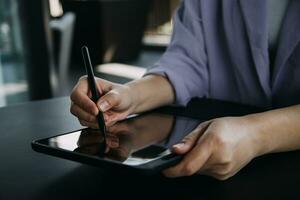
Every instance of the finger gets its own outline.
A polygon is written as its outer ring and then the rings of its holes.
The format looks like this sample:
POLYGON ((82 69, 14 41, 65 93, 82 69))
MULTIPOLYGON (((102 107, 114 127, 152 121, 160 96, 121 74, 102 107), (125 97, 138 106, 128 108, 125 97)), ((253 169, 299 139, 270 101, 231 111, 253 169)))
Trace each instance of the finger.
POLYGON ((107 118, 107 122, 108 126, 110 126, 114 125, 118 122, 122 121, 122 120, 126 119, 126 118, 128 115, 126 112, 124 113, 115 113, 110 117, 107 118))
POLYGON ((206 170, 201 170, 198 172, 196 173, 199 174, 209 176, 214 178, 218 180, 225 180, 233 176, 234 174, 235 176, 235 172, 233 175, 233 173, 223 174, 219 172, 215 172, 214 170, 208 169, 206 170))
POLYGON ((108 127, 113 126, 119 121, 106 121, 106 124, 108 127))
MULTIPOLYGON (((96 89, 97 88, 101 96, 106 93, 110 91, 111 89, 112 91, 113 83, 111 82, 97 77, 93 77, 95 78, 96 85, 96 89)), ((80 79, 81 82, 87 82, 87 77, 86 75, 82 77, 80 79)), ((92 95, 90 90, 88 88, 88 96, 91 98, 92 95)))
POLYGON ((93 114, 93 115, 97 115, 99 111, 96 105, 88 96, 88 85, 87 81, 82 80, 78 82, 78 83, 74 88, 72 92, 70 97, 72 102, 73 102, 83 109, 87 112, 93 114))
POLYGON ((101 97, 97 104, 98 108, 103 112, 106 112, 107 111, 113 107, 118 105, 120 101, 119 96, 115 91, 111 91, 105 94, 105 95, 101 97))
POLYGON ((99 90, 100 94, 104 94, 110 91, 111 90, 112 90, 113 83, 109 81, 99 78, 95 77, 96 83, 99 90))
POLYGON ((92 99, 92 93, 90 89, 87 94, 90 99, 92 99))
POLYGON ((72 105, 70 109, 70 112, 74 115, 80 119, 85 121, 87 122, 96 123, 96 116, 92 115, 84 110, 74 103, 72 103, 72 105))
POLYGON ((128 115, 127 112, 120 113, 112 111, 108 111, 104 113, 106 122, 107 124, 107 126, 111 126, 120 121, 125 119, 127 116, 128 115))
POLYGON ((111 137, 107 137, 107 141, 106 141, 108 146, 111 148, 118 148, 119 146, 119 138, 118 137, 110 136, 111 137))
POLYGON ((181 141, 180 143, 173 145, 172 150, 174 153, 179 154, 184 154, 191 150, 195 144, 199 137, 201 137, 204 132, 205 132, 207 128, 210 123, 210 121, 208 121, 203 123, 202 123, 194 130, 181 141))
POLYGON ((106 123, 112 121, 112 119, 115 117, 113 116, 117 114, 116 113, 110 110, 109 110, 105 112, 104 111, 103 115, 106 122, 106 123))
POLYGON ((82 120, 79 120, 80 124, 85 127, 88 127, 94 129, 98 129, 99 127, 97 123, 93 123, 82 120))
POLYGON ((117 123, 112 126, 108 126, 107 129, 108 132, 114 134, 114 135, 125 134, 129 134, 129 128, 127 123, 117 123))
POLYGON ((173 145, 172 150, 174 153, 179 154, 184 154, 191 150, 194 145, 195 144, 197 140, 199 135, 198 130, 194 130, 179 143, 173 145))
POLYGON ((170 177, 190 176, 194 174, 202 168, 211 155, 212 151, 212 146, 210 142, 205 138, 199 138, 199 140, 196 145, 190 152, 186 154, 181 162, 175 166, 168 169, 163 172, 165 176, 170 177))

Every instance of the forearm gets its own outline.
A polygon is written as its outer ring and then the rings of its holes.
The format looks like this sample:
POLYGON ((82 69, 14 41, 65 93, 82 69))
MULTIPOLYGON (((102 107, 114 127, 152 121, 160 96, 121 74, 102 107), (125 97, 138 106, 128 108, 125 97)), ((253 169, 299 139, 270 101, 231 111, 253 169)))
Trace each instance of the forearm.
POLYGON ((170 104, 174 102, 175 97, 173 89, 169 81, 165 78, 161 76, 155 75, 149 75, 137 80, 133 81, 127 84, 131 89, 133 92, 132 94, 134 99, 135 105, 134 113, 139 113, 145 111, 162 106, 170 104))
POLYGON ((279 109, 257 114, 248 115, 247 118, 253 126, 255 131, 258 136, 257 139, 257 143, 260 144, 258 154, 260 155, 268 153, 289 151, 293 150, 300 149, 300 105, 279 109))

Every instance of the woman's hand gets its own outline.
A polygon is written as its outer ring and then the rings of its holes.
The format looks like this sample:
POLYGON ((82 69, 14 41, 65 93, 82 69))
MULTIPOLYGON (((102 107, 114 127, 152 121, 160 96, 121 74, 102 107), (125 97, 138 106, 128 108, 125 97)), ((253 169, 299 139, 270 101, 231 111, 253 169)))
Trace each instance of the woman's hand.
POLYGON ((73 115, 75 115, 83 126, 87 126, 93 128, 98 128, 98 123, 95 121, 100 109, 104 114, 104 118, 107 126, 111 126, 118 121, 125 119, 128 115, 142 112, 165 105, 171 104, 174 100, 174 92, 171 85, 167 79, 161 76, 153 75, 149 75, 137 80, 133 81, 123 85, 110 82, 99 78, 95 78, 99 90, 102 96, 96 104, 90 99, 91 93, 88 88, 87 76, 81 77, 71 93, 71 101, 72 101, 70 110, 73 115))
POLYGON ((95 78, 97 85, 101 95, 103 95, 96 104, 90 99, 91 95, 88 86, 87 77, 83 75, 79 80, 77 84, 74 88, 71 95, 71 101, 72 101, 70 110, 72 114, 76 116, 80 120, 81 125, 86 126, 93 128, 97 128, 98 126, 96 118, 100 109, 104 114, 104 118, 108 126, 109 126, 120 120, 124 119, 133 112, 135 107, 134 103, 135 102, 133 92, 129 86, 113 83, 99 78, 95 78))
POLYGON ((194 175, 196 172, 214 177, 220 180, 224 180, 234 175, 235 174, 255 157, 261 154, 261 149, 262 147, 257 130, 255 130, 255 126, 251 125, 247 117, 225 117, 202 123, 192 132, 182 140, 182 142, 173 146, 173 151, 178 154, 185 154, 183 159, 179 164, 164 171, 164 175, 168 177, 176 177, 194 175))

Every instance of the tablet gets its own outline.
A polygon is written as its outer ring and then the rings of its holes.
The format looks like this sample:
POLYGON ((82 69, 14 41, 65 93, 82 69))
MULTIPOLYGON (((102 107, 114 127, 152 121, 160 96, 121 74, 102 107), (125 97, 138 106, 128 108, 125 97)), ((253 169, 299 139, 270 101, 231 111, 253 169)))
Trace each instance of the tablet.
POLYGON ((32 142, 32 147, 35 151, 46 154, 79 162, 100 167, 116 170, 130 170, 139 173, 153 174, 161 171, 166 168, 176 164, 181 160, 181 156, 173 154, 169 149, 195 128, 201 121, 201 120, 158 113, 149 113, 129 118, 123 121, 117 123, 107 129, 107 139, 105 143, 100 131, 88 128, 83 129, 61 134, 56 136, 43 139, 36 140, 32 142))

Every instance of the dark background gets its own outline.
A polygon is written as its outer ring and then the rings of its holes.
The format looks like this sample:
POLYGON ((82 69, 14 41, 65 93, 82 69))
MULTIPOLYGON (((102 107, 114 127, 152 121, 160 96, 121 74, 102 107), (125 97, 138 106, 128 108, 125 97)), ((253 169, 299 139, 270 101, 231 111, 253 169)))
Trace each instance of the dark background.
POLYGON ((80 50, 83 45, 88 45, 97 76, 113 81, 122 83, 130 81, 132 77, 124 77, 121 72, 116 74, 104 73, 97 70, 96 66, 105 63, 120 63, 138 67, 144 70, 155 63, 166 49, 172 30, 170 21, 179 0, 65 0, 0 0, 0 86, 3 91, 0 95, 0 106, 10 105, 18 103, 69 95, 72 88, 78 79, 84 72, 80 50))

